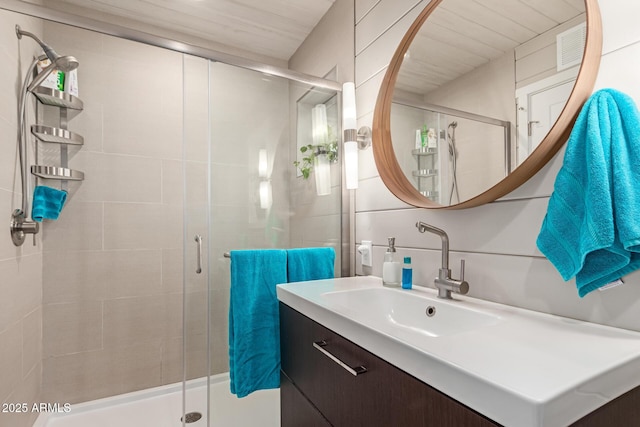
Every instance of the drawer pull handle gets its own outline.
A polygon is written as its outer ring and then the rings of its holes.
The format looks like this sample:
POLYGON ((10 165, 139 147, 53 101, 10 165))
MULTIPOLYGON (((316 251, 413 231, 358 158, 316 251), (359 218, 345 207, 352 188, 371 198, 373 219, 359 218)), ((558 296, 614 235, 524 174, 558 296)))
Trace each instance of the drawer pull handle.
POLYGON ((350 373, 355 376, 367 372, 366 367, 362 366, 352 367, 348 365, 322 347, 326 347, 328 344, 326 341, 322 340, 321 341, 317 341, 313 343, 313 347, 315 348, 342 367, 350 373))

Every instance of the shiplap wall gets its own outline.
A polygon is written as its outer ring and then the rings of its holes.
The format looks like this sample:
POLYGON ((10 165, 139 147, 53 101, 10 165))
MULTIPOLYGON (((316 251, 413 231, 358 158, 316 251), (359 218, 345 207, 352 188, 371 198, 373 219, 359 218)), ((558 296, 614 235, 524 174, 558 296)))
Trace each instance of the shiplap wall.
MULTIPOLYGON (((562 163, 563 150, 531 180, 501 200, 481 207, 458 211, 437 211, 413 208, 396 199, 385 187, 378 175, 371 150, 360 151, 360 180, 355 199, 355 239, 357 244, 362 240, 374 240, 373 275, 381 275, 382 259, 388 236, 395 236, 399 255, 413 257, 414 283, 431 285, 440 264, 440 240, 436 235, 419 234, 414 225, 419 220, 430 223, 447 231, 451 241, 451 265, 455 278, 459 273, 459 259, 466 259, 466 278, 470 284, 469 296, 534 310, 640 331, 640 319, 636 314, 640 308, 640 272, 625 277, 625 285, 603 292, 594 292, 581 299, 577 295, 573 281, 565 283, 555 269, 536 248, 535 241, 546 210, 556 174, 562 163)), ((401 37, 428 1, 406 0, 355 0, 356 82, 359 126, 371 125, 377 94, 388 63, 401 37)), ((640 69, 640 29, 634 19, 640 12, 640 3, 623 0, 609 0, 600 4, 604 31, 603 56, 595 88, 614 87, 625 92, 640 102, 640 86, 636 83, 640 69)), ((357 252, 357 274, 363 274, 357 252)))

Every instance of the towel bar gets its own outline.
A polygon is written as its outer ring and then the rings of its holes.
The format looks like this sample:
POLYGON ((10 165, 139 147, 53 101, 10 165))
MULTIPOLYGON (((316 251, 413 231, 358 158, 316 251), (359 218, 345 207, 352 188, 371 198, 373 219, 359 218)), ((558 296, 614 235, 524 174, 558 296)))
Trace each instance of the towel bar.
POLYGON ((229 252, 226 252, 223 254, 225 258, 231 258, 231 256, 229 252))

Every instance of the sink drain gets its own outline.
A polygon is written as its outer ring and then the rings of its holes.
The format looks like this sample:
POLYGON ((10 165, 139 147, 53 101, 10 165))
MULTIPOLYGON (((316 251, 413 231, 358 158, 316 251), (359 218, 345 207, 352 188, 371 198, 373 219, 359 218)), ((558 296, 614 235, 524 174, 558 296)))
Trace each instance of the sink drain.
POLYGON ((429 317, 430 317, 434 316, 436 312, 436 308, 433 306, 428 306, 425 311, 426 315, 429 317))
POLYGON ((201 419, 202 418, 202 414, 198 412, 191 412, 186 414, 181 418, 181 422, 184 421, 184 423, 193 423, 201 419))

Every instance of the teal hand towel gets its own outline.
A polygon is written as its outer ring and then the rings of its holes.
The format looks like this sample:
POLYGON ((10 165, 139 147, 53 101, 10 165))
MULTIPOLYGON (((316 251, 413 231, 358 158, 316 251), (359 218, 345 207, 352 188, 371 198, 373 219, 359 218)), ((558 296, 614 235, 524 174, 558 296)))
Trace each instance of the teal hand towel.
POLYGON ((67 192, 46 186, 36 186, 34 190, 32 208, 32 219, 38 222, 42 222, 43 219, 56 220, 59 216, 67 197, 67 192))
POLYGON ((300 248, 287 250, 287 268, 288 282, 294 282, 335 278, 334 273, 335 251, 332 247, 322 247, 318 248, 300 248))
POLYGON ((231 279, 229 321, 229 350, 230 382, 231 392, 239 397, 244 397, 256 390, 278 388, 280 384, 279 308, 276 293, 276 284, 287 282, 286 269, 287 256, 285 250, 267 249, 269 250, 241 250, 231 251, 231 279))
POLYGON ((582 297, 606 284, 640 268, 640 169, 640 115, 634 102, 629 96, 612 89, 604 89, 594 93, 586 102, 577 119, 568 141, 562 167, 558 173, 537 241, 538 248, 559 271, 565 281, 575 277, 578 294, 582 297))

